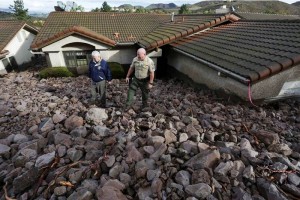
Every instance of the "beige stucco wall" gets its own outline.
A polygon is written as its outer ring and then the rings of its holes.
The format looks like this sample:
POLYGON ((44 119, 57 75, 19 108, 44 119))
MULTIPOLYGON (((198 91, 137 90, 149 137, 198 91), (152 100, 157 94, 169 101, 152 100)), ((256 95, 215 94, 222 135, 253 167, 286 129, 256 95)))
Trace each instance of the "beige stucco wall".
POLYGON ((27 31, 28 30, 21 29, 16 35, 9 43, 4 49, 7 50, 9 50, 10 54, 7 56, 6 57, 14 56, 16 61, 18 65, 21 65, 22 63, 26 63, 31 61, 31 57, 35 56, 34 55, 30 53, 30 46, 32 42, 35 37, 35 35, 27 31))
MULTIPOLYGON (((173 67, 178 71, 186 75, 190 78, 197 83, 206 85, 210 89, 218 90, 220 89, 228 93, 237 95, 243 99, 248 99, 248 86, 244 84, 229 77, 219 76, 217 71, 200 62, 196 60, 174 51, 175 50, 171 50, 167 57, 169 65, 173 67)), ((273 76, 269 78, 254 84, 251 87, 251 91, 252 99, 256 100, 261 99, 277 96, 284 83, 290 79, 295 76, 295 72, 298 71, 298 78, 299 76, 299 70, 300 66, 296 66, 273 76)))

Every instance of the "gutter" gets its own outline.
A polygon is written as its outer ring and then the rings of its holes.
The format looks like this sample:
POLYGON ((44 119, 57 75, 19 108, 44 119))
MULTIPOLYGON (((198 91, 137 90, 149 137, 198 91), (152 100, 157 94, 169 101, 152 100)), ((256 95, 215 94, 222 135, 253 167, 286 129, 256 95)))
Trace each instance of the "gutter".
POLYGON ((121 43, 117 42, 116 45, 117 46, 130 46, 135 44, 135 42, 133 42, 121 43))
POLYGON ((32 50, 28 50, 31 51, 29 52, 35 55, 38 54, 44 55, 46 53, 42 52, 33 52, 32 50))
POLYGON ((187 53, 181 50, 174 47, 173 49, 177 52, 178 52, 187 56, 208 66, 213 69, 219 72, 218 74, 220 77, 222 73, 231 77, 243 83, 248 84, 250 81, 250 79, 248 79, 232 72, 223 68, 219 66, 202 59, 187 53))

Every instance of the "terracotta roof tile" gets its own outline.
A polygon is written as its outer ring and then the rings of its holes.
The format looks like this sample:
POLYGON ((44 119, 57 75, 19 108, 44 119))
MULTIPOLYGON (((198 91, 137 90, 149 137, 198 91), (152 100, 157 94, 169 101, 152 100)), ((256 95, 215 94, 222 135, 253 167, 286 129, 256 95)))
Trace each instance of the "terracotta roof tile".
POLYGON ((210 27, 224 22, 231 19, 229 14, 225 16, 223 15, 178 15, 174 17, 174 22, 170 23, 166 23, 160 26, 153 32, 148 32, 150 33, 146 35, 140 40, 138 42, 148 50, 150 50, 156 47, 167 44, 175 40, 180 38, 200 31, 210 27), (152 41, 156 40, 157 46, 147 46, 143 45, 145 44, 144 40, 148 40, 146 41, 152 40, 152 41), (153 36, 158 37, 158 34, 162 35, 162 41, 157 40, 157 38, 153 39, 152 35, 153 36), (165 39, 165 36, 167 36, 168 40, 165 39))
POLYGON ((33 48, 41 48, 49 44, 44 44, 42 43, 50 38, 52 40, 48 42, 55 41, 52 37, 59 32, 63 32, 67 34, 73 31, 72 28, 73 26, 79 27, 86 28, 87 32, 81 34, 88 34, 88 32, 93 32, 93 34, 98 34, 112 41, 121 43, 126 42, 136 42, 140 40, 143 36, 154 30, 163 23, 167 23, 171 20, 171 16, 169 15, 146 14, 132 13, 115 13, 93 12, 53 12, 49 14, 49 15, 43 27, 38 35, 33 42, 33 48), (114 33, 118 33, 118 38, 115 37, 114 33))
POLYGON ((240 12, 234 12, 234 14, 242 18, 242 19, 249 20, 291 20, 300 19, 300 16, 298 15, 288 15, 274 14, 258 13, 240 12))
POLYGON ((248 78, 253 82, 261 80, 274 74, 300 63, 300 20, 288 20, 284 21, 250 21, 236 22, 220 26, 210 30, 181 39, 171 44, 172 46, 219 66, 246 78, 248 78))

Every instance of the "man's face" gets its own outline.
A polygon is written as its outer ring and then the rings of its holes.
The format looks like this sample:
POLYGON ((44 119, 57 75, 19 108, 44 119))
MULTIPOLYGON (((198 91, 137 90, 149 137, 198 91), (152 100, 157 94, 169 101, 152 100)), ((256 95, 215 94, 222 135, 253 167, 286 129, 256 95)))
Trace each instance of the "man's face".
POLYGON ((144 52, 137 52, 137 56, 139 60, 144 60, 146 55, 144 52))
POLYGON ((97 62, 99 62, 101 60, 100 57, 101 56, 93 56, 93 60, 97 62))

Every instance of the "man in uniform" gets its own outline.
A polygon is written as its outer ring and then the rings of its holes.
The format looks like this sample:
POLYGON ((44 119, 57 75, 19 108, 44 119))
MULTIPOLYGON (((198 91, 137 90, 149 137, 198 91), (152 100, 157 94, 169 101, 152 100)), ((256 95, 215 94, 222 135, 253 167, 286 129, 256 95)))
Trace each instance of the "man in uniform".
POLYGON ((154 66, 154 62, 146 55, 146 51, 143 47, 137 50, 137 55, 133 60, 127 74, 126 79, 126 83, 129 83, 130 76, 134 71, 134 76, 129 86, 128 94, 126 104, 126 109, 128 109, 131 107, 133 99, 137 89, 140 88, 142 92, 142 108, 146 108, 148 106, 147 99, 148 101, 149 91, 153 86, 154 76, 155 67, 154 66))

